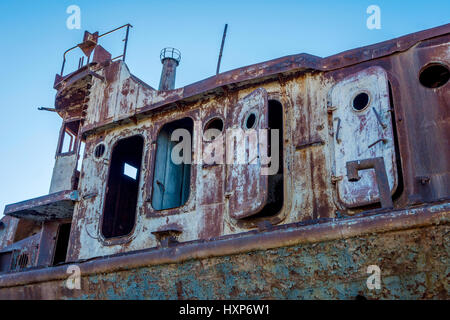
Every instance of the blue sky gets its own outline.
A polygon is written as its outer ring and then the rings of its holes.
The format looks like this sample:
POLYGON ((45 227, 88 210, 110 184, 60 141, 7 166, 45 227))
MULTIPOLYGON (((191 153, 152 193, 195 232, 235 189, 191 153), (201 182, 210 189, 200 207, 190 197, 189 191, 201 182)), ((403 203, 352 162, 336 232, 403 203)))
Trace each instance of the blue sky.
MULTIPOLYGON (((221 71, 225 71, 287 55, 304 52, 322 57, 429 28, 449 23, 450 1, 441 0, 413 1, 242 1, 131 1, 105 0, 37 1, 1 0, 0 5, 0 37, 2 44, 0 52, 2 76, 0 80, 0 138, 0 218, 6 204, 12 203, 47 194, 50 183, 59 128, 62 120, 54 113, 36 110, 38 106, 53 107, 55 92, 52 87, 55 73, 59 72, 64 51, 82 41, 84 30, 104 32, 129 22, 135 27, 131 31, 126 61, 132 73, 154 87, 158 86, 161 67, 158 54, 163 47, 170 46, 178 48, 182 54, 182 60, 177 72, 177 88, 214 75, 224 23, 229 23, 221 71), (370 30, 366 28, 367 7, 374 4, 381 8, 381 30, 370 30), (69 5, 78 5, 81 10, 81 30, 69 30, 66 26, 67 15, 66 10, 69 5)), ((121 38, 117 35, 103 45, 114 53, 120 54, 121 38)), ((79 55, 73 55, 69 66, 77 61, 79 55)))

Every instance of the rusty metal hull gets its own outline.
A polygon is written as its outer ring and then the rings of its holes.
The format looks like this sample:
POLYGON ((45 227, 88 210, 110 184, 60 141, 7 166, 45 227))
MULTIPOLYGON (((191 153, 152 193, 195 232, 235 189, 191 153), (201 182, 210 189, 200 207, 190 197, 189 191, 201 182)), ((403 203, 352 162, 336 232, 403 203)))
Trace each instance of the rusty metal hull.
POLYGON ((66 282, 70 275, 67 271, 71 264, 0 276, 0 299, 242 299, 246 298, 263 299, 353 299, 358 295, 375 299, 449 299, 448 277, 449 255, 449 204, 442 204, 403 211, 389 212, 380 215, 338 220, 308 226, 290 225, 278 230, 260 233, 250 233, 237 237, 207 242, 195 242, 164 249, 157 249, 75 263, 81 270, 81 289, 67 289, 66 282), (366 268, 371 265, 380 266, 382 283, 380 289, 368 290, 366 283, 368 276, 366 268))

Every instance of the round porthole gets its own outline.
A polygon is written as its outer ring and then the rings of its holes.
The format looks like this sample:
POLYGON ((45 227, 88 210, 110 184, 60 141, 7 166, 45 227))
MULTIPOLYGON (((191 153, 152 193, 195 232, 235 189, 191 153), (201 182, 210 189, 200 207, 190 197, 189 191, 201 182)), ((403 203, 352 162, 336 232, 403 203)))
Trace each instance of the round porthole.
POLYGON ((419 75, 419 80, 421 84, 425 87, 430 88, 438 88, 446 84, 450 77, 450 72, 448 68, 444 65, 440 63, 431 63, 423 68, 419 75))
POLYGON ((104 144, 102 143, 98 145, 97 145, 94 151, 94 154, 96 158, 101 158, 103 155, 105 151, 105 149, 106 149, 104 144))
POLYGON ((215 139, 221 134, 222 134, 224 127, 224 123, 222 119, 217 117, 210 119, 206 124, 204 128, 204 136, 205 140, 209 141, 213 141, 215 139))
POLYGON ((361 92, 354 96, 352 103, 352 108, 356 111, 361 111, 368 107, 368 106, 370 102, 370 97, 368 93, 364 92, 361 92))
POLYGON ((247 118, 245 122, 245 128, 247 129, 251 129, 255 127, 256 126, 256 122, 257 118, 255 113, 250 113, 247 118))

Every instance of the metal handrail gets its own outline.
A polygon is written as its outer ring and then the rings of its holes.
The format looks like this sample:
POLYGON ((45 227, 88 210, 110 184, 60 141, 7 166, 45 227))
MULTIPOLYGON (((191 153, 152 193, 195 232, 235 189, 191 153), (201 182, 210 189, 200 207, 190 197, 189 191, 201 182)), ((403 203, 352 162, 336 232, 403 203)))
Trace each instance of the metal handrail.
POLYGON ((162 62, 165 59, 169 58, 173 59, 179 63, 181 59, 181 53, 178 49, 170 47, 165 47, 167 48, 162 49, 160 53, 160 58, 162 62))
MULTIPOLYGON (((98 39, 126 27, 126 32, 125 39, 122 40, 126 43, 124 43, 124 47, 123 54, 114 58, 113 60, 120 58, 124 61, 125 61, 126 56, 127 48, 129 33, 129 29, 133 27, 131 24, 126 24, 124 25, 107 32, 100 35, 96 38, 98 39)), ((63 55, 63 61, 60 75, 63 76, 64 69, 66 61, 66 54, 79 47, 79 44, 75 46, 66 50, 63 55)), ((87 64, 89 64, 90 56, 89 56, 87 60, 87 64)))

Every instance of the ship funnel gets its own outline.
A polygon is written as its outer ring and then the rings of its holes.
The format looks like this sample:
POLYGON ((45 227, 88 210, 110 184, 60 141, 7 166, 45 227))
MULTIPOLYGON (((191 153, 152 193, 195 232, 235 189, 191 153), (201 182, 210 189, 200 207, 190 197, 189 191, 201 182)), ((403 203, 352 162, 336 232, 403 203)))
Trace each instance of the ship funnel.
POLYGON ((181 59, 181 55, 180 51, 174 48, 165 48, 161 51, 160 56, 161 62, 163 65, 159 86, 159 90, 173 90, 175 87, 176 69, 181 59))

